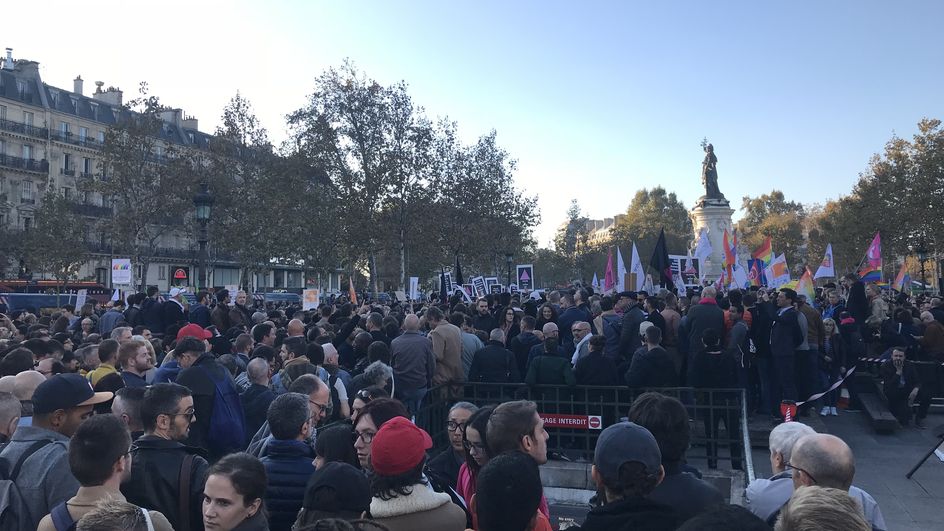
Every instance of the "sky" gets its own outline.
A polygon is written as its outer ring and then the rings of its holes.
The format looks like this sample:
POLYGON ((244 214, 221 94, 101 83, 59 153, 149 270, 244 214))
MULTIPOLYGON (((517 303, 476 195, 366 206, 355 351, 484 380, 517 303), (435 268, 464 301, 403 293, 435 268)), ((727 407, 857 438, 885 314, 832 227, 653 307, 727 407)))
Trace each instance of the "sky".
POLYGON ((849 193, 870 159, 894 135, 910 139, 922 117, 944 118, 944 49, 938 37, 944 17, 944 2, 855 0, 772 2, 515 1, 509 2, 214 0, 145 2, 104 0, 91 3, 36 0, 5 5, 0 20, 31 20, 31 24, 1 24, 0 47, 12 47, 14 57, 36 60, 45 83, 67 89, 80 74, 88 96, 98 80, 121 88, 131 98, 143 80, 162 101, 200 119, 200 130, 213 132, 226 103, 238 92, 250 100, 273 140, 285 139, 285 115, 303 106, 319 73, 348 59, 383 85, 406 80, 413 99, 430 117, 446 116, 457 122, 465 142, 495 129, 500 143, 517 161, 516 183, 538 199, 542 218, 535 232, 539 245, 547 246, 573 198, 587 217, 602 218, 625 212, 637 189, 663 186, 690 207, 704 191, 700 184, 701 140, 706 137, 716 148, 720 189, 737 209, 742 198, 781 189, 789 200, 818 204, 849 193))

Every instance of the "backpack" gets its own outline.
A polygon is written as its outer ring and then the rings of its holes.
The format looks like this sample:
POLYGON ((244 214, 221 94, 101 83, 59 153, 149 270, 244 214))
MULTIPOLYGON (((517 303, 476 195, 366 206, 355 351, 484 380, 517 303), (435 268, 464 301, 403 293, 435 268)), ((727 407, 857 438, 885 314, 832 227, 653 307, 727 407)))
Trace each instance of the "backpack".
POLYGON ((12 466, 6 458, 0 458, 0 529, 26 529, 30 521, 28 508, 15 482, 24 463, 33 454, 45 446, 55 441, 49 440, 40 440, 29 446, 12 466))
MULTIPOLYGON (((67 508, 66 502, 62 502, 51 509, 50 516, 57 531, 74 531, 77 526, 77 521, 73 519, 67 508)), ((148 531, 153 531, 154 529, 149 512, 143 508, 139 508, 146 522, 148 531)))
POLYGON ((243 448, 245 443, 245 423, 241 403, 234 384, 227 379, 228 373, 224 371, 223 379, 217 379, 204 365, 197 365, 206 373, 213 383, 215 392, 207 439, 208 448, 218 453, 226 453, 243 448))

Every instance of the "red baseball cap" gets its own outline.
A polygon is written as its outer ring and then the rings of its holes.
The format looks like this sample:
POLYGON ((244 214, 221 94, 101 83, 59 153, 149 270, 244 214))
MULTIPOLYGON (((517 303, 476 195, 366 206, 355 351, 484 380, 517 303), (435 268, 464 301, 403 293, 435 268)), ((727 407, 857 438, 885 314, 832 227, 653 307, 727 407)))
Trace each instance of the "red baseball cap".
POLYGON ((178 341, 184 337, 194 337, 201 340, 213 338, 212 333, 208 331, 196 324, 188 324, 180 329, 177 334, 176 338, 178 341))
POLYGON ((432 441, 428 433, 418 427, 405 417, 395 417, 382 425, 374 437, 371 446, 371 464, 375 472, 384 476, 394 476, 406 473, 420 464, 425 456, 425 452, 432 447, 432 441))

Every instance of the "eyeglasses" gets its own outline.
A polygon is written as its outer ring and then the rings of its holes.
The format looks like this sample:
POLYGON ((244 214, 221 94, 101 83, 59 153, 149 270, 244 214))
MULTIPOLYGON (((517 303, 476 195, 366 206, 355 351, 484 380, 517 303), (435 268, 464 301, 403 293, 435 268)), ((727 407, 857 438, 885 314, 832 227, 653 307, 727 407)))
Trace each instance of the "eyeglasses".
POLYGON ((326 414, 330 414, 332 409, 332 403, 324 404, 319 403, 309 399, 309 404, 319 407, 319 412, 323 412, 326 414))
POLYGON ((795 466, 788 462, 784 464, 785 468, 801 472, 807 476, 814 485, 818 483, 810 473, 803 469, 795 466))
POLYGON ((447 422, 447 428, 449 432, 452 432, 457 430, 458 429, 463 429, 466 425, 466 423, 458 423, 451 420, 447 422))
POLYGON ((463 447, 471 452, 481 453, 485 453, 486 449, 485 445, 478 443, 474 443, 466 439, 463 442, 463 447))
POLYGON ((370 444, 373 438, 376 434, 372 432, 356 432, 352 435, 355 442, 359 439, 363 441, 366 444, 370 444))
POLYGON ((186 412, 182 413, 161 413, 171 417, 182 416, 187 417, 188 423, 193 421, 195 414, 195 410, 189 408, 186 412))

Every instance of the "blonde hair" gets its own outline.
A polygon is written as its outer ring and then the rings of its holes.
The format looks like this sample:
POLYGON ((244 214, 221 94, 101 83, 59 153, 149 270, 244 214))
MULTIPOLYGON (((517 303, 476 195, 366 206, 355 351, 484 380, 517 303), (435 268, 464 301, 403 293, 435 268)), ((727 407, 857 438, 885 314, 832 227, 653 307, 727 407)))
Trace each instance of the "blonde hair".
POLYGON ((845 490, 812 486, 804 486, 795 490, 790 500, 782 511, 775 526, 775 531, 869 531, 873 528, 865 519, 861 506, 845 490))

